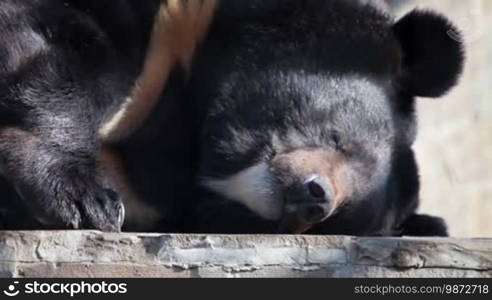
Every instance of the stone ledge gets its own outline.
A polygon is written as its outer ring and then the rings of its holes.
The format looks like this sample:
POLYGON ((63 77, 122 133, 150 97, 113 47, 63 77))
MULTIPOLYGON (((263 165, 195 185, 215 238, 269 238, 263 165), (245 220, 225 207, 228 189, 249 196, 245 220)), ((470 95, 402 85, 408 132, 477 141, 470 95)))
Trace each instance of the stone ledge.
POLYGON ((90 231, 33 232, 0 232, 0 276, 5 277, 197 277, 492 277, 492 239, 433 239, 411 238, 362 238, 335 236, 224 236, 105 233, 90 231))

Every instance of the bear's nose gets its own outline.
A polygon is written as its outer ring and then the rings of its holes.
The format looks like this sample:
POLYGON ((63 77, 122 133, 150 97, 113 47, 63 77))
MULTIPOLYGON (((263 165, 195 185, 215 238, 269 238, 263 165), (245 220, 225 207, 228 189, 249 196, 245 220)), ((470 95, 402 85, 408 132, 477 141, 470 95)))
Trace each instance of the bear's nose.
POLYGON ((295 220, 295 223, 301 225, 316 224, 326 219, 330 214, 334 205, 334 194, 330 182, 322 176, 314 175, 311 176, 300 184, 286 191, 285 199, 286 203, 285 204, 286 210, 284 218, 291 220, 295 220))
POLYGON ((326 195, 326 192, 324 187, 319 183, 317 179, 313 179, 313 180, 307 182, 306 185, 307 191, 309 192, 309 196, 313 198, 314 199, 324 199, 326 195))
POLYGON ((320 203, 324 202, 328 202, 332 200, 333 193, 332 190, 331 185, 327 180, 320 176, 315 175, 310 177, 309 179, 304 182, 302 189, 303 189, 302 194, 304 194, 305 200, 308 202, 320 203))

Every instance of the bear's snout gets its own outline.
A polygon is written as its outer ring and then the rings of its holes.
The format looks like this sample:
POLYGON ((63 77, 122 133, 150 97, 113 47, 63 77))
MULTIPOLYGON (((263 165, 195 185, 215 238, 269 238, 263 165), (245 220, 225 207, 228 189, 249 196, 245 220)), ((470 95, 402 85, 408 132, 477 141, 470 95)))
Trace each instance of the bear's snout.
POLYGON ((282 214, 281 231, 292 233, 302 233, 306 231, 311 227, 327 219, 335 211, 338 202, 335 188, 333 185, 333 171, 336 166, 336 161, 331 153, 318 149, 304 149, 278 155, 271 163, 272 172, 277 180, 283 193, 284 205, 284 210, 282 214))
POLYGON ((334 200, 333 189, 328 181, 319 175, 313 175, 300 184, 292 188, 286 190, 285 199, 285 213, 288 215, 297 215, 297 218, 302 222, 308 224, 315 224, 322 221, 328 217, 334 206, 334 200))

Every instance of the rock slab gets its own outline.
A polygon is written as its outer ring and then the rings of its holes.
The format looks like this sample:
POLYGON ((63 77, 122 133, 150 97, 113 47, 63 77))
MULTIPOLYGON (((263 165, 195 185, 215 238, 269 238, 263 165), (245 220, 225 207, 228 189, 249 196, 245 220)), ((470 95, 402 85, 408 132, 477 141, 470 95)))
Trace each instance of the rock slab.
POLYGON ((264 236, 246 235, 242 236, 105 233, 93 231, 33 231, 29 232, 0 232, 0 277, 31 278, 61 277, 68 278, 174 277, 185 278, 208 277, 218 278, 309 277, 397 277, 492 277, 492 239, 435 239, 413 238, 362 238, 339 236, 264 236))

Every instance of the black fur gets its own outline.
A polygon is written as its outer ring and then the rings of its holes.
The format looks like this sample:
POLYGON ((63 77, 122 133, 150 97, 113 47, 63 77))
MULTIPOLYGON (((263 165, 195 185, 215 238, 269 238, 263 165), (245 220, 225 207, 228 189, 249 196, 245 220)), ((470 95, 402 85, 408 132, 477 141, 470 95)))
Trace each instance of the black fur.
MULTIPOLYGON (((110 145, 121 157, 136 193, 162 213, 162 223, 153 230, 238 233, 276 233, 279 227, 276 221, 265 221, 244 207, 201 186, 202 178, 223 179, 259 162, 269 163, 277 154, 299 149, 325 149, 343 154, 347 165, 354 175, 352 196, 335 215, 312 229, 311 233, 367 235, 445 234, 443 224, 415 214, 418 203, 418 172, 411 147, 416 135, 414 96, 439 96, 454 85, 462 68, 463 56, 460 43, 443 33, 455 29, 445 18, 433 13, 413 13, 398 23, 372 1, 318 0, 281 0, 261 1, 223 0, 220 4, 209 34, 194 59, 190 77, 176 70, 158 104, 144 125, 124 142, 110 145), (425 36, 415 34, 415 28, 426 28, 425 36), (438 61, 430 53, 438 53, 447 59, 438 61), (429 44, 433 52, 424 51, 429 44)), ((158 1, 96 1, 34 1, 23 3, 11 0, 0 3, 1 21, 2 37, 13 41, 2 45, 0 118, 0 153, 4 173, 44 226, 71 226, 81 228, 118 229, 116 208, 111 205, 116 197, 96 180, 97 153, 101 143, 95 135, 99 124, 115 110, 128 93, 142 65, 151 25, 158 1), (15 34, 35 32, 51 47, 39 53, 37 40, 15 34), (19 54, 23 63, 13 64, 19 54)))
POLYGON ((414 10, 397 23, 394 29, 403 49, 403 58, 402 85, 413 95, 425 97, 437 97, 441 96, 457 83, 459 77, 463 69, 463 59, 464 53, 461 34, 458 29, 443 16, 430 11, 424 11, 414 10))
POLYGON ((132 1, 89 1, 67 0, 25 1, 5 0, 0 3, 0 91, 0 147, 1 167, 5 176, 15 187, 33 215, 48 228, 93 228, 107 230, 116 230, 120 228, 121 203, 118 195, 100 185, 96 177, 97 157, 100 145, 98 134, 100 124, 118 108, 131 89, 143 63, 153 18, 158 1, 147 1, 145 6, 132 1))
MULTIPOLYGON (((346 205, 325 222, 312 229, 310 233, 372 235, 446 235, 443 222, 432 222, 424 217, 414 216, 418 205, 419 180, 417 167, 411 147, 416 135, 414 95, 439 96, 454 85, 462 69, 463 54, 460 42, 446 35, 449 30, 457 31, 445 18, 432 13, 412 13, 398 23, 378 8, 355 1, 283 1, 272 6, 262 7, 259 13, 238 21, 234 17, 218 19, 197 59, 186 97, 188 107, 195 107, 197 115, 192 115, 192 120, 203 120, 197 127, 202 142, 194 146, 200 150, 197 180, 204 178, 225 178, 261 161, 267 162, 277 153, 303 148, 336 149, 340 141, 335 142, 333 132, 342 143, 355 145, 346 161, 357 174, 355 191, 369 185, 369 192, 357 194, 347 201, 346 205), (421 37, 408 28, 425 28, 426 33, 421 37), (271 143, 274 134, 280 137, 280 143, 271 143), (415 77, 412 83, 408 81, 408 73, 415 77), (433 55, 446 58, 439 61, 433 55), (291 130, 297 134, 289 137, 291 130), (423 85, 415 78, 422 78, 423 85)), ((195 215, 187 220, 199 220, 196 231, 238 233, 277 232, 278 225, 263 220, 245 208, 209 191, 200 188, 192 199, 197 201, 195 215)), ((251 9, 262 5, 253 1, 251 9)))

